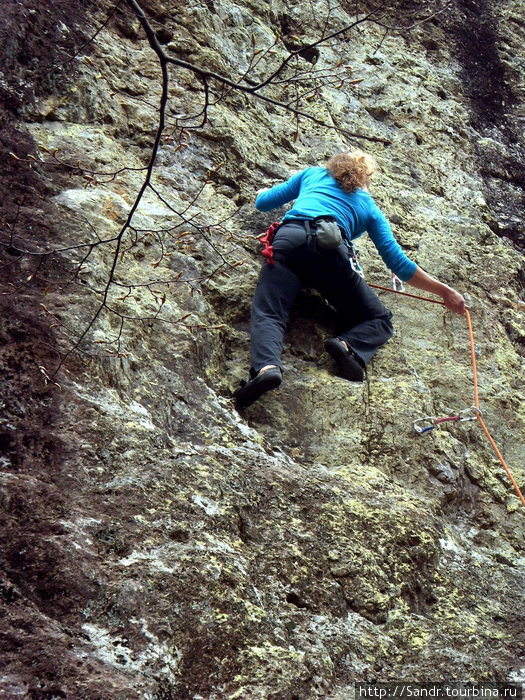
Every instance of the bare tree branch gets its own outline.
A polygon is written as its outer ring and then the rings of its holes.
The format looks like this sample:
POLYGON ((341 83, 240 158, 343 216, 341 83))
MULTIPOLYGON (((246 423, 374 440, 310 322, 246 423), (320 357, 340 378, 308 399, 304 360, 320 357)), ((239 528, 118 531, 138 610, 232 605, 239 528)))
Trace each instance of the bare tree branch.
MULTIPOLYGON (((145 32, 151 47, 156 53, 163 68, 169 63, 185 69, 196 75, 207 85, 207 81, 211 79, 244 93, 255 97, 260 100, 281 108, 294 114, 296 119, 301 117, 326 128, 333 130, 350 137, 387 144, 392 143, 387 139, 351 131, 335 125, 327 123, 306 112, 258 92, 264 87, 270 84, 272 79, 282 72, 291 59, 299 55, 303 49, 292 52, 288 58, 283 61, 277 70, 265 80, 254 86, 248 86, 241 83, 192 63, 167 55, 160 44, 149 22, 142 9, 136 0, 125 0, 137 16, 145 32)), ((341 34, 366 21, 366 16, 330 36, 317 41, 305 48, 313 48, 341 34)), ((384 0, 379 7, 383 7, 388 0, 384 0)))
MULTIPOLYGON (((207 177, 182 206, 174 206, 154 179, 155 164, 162 144, 174 142, 173 152, 187 147, 189 132, 204 128, 212 118, 212 108, 236 92, 292 114, 295 125, 294 139, 298 138, 301 122, 306 120, 351 138, 389 144, 388 139, 370 134, 354 132, 315 116, 303 105, 314 98, 321 97, 323 88, 337 88, 358 83, 360 79, 352 80, 348 67, 340 63, 323 68, 305 67, 302 56, 368 23, 383 27, 386 35, 395 31, 407 31, 445 11, 452 2, 406 27, 389 26, 380 15, 389 5, 389 0, 384 0, 367 13, 360 14, 357 0, 355 8, 355 20, 339 29, 328 31, 333 9, 330 5, 323 23, 320 39, 292 50, 256 82, 252 77, 265 58, 274 63, 275 48, 281 40, 277 35, 273 44, 265 48, 256 48, 254 39, 248 65, 238 77, 224 75, 167 53, 159 41, 148 17, 137 0, 126 0, 126 4, 138 19, 150 47, 157 56, 160 73, 160 96, 156 105, 139 100, 155 110, 156 126, 146 166, 138 167, 121 166, 110 172, 87 167, 80 162, 72 165, 54 151, 41 148, 48 158, 12 156, 28 166, 59 166, 69 171, 69 176, 83 179, 85 187, 109 184, 125 172, 143 173, 138 190, 123 222, 116 233, 99 234, 94 225, 87 221, 92 235, 81 235, 81 242, 37 250, 16 232, 23 201, 19 206, 13 220, 7 223, 3 247, 11 260, 0 260, 0 268, 25 264, 29 267, 20 286, 12 285, 12 294, 38 278, 47 285, 45 295, 52 288, 64 293, 71 286, 87 295, 93 307, 80 331, 72 328, 43 304, 42 309, 73 343, 62 353, 57 366, 51 374, 45 370, 45 376, 51 381, 73 352, 88 354, 87 343, 104 313, 118 320, 118 329, 111 331, 111 339, 91 341, 111 349, 110 355, 123 356, 122 342, 125 323, 140 321, 147 323, 160 321, 185 327, 191 330, 206 326, 189 322, 191 311, 175 319, 162 317, 169 285, 187 285, 191 295, 199 293, 201 284, 217 275, 225 275, 246 261, 228 259, 231 251, 223 243, 236 237, 223 225, 238 213, 239 209, 214 223, 205 221, 200 213, 193 213, 212 175, 220 166, 208 171, 207 177), (204 274, 163 273, 154 279, 133 280, 133 273, 125 266, 128 255, 141 244, 153 243, 154 269, 169 259, 185 240, 190 246, 194 231, 212 251, 213 268, 204 274), (197 83, 199 106, 193 105, 181 114, 170 113, 169 69, 188 71, 197 83), (136 228, 134 219, 147 192, 153 194, 176 219, 174 225, 153 230, 136 228), (97 250, 109 259, 102 282, 90 280, 88 262, 97 250), (122 309, 137 289, 145 292, 148 313, 134 315, 122 309), (152 302, 156 306, 150 314, 152 302), (49 279, 44 278, 49 269, 49 279)), ((62 67, 76 59, 110 22, 124 1, 118 0, 105 20, 91 37, 62 67)), ((106 76, 98 76, 107 82, 113 93, 118 92, 106 76)))

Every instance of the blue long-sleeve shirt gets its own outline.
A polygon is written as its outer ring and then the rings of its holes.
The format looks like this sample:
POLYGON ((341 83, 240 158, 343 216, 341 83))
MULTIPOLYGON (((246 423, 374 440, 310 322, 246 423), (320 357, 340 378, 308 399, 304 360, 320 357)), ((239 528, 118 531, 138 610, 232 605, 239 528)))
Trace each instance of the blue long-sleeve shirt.
POLYGON ((333 216, 351 241, 367 232, 386 265, 403 281, 409 280, 415 272, 417 265, 407 257, 393 236, 389 223, 368 192, 358 189, 350 193, 344 192, 330 173, 323 167, 310 167, 293 176, 287 181, 259 194, 255 203, 257 209, 264 212, 274 209, 294 200, 293 207, 283 216, 283 221, 290 219, 311 219, 321 216, 333 216))

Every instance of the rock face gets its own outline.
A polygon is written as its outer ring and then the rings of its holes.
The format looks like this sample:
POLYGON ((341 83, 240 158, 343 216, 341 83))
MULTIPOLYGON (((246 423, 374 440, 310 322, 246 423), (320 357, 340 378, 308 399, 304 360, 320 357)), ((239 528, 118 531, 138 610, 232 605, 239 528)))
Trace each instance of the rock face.
MULTIPOLYGON (((363 385, 336 378, 322 341, 330 333, 331 309, 316 295, 305 290, 292 313, 283 356, 284 384, 240 415, 230 396, 249 366, 249 305, 260 265, 258 236, 280 212, 263 215, 253 209, 254 193, 343 148, 360 147, 372 152, 382 167, 372 192, 406 251, 425 270, 469 295, 474 331, 483 416, 519 485, 524 488, 523 293, 523 21, 519 0, 457 0, 453 3, 393 1, 364 21, 373 3, 208 2, 189 6, 149 0, 142 7, 161 47, 171 58, 166 126, 151 178, 128 229, 123 229, 147 174, 159 117, 162 71, 131 4, 70 2, 6 1, 0 18, 5 74, 0 85, 3 159, 1 337, 2 378, 0 483, 2 531, 0 697, 66 698, 347 699, 355 681, 523 681, 525 649, 522 614, 525 581, 524 510, 477 422, 452 423, 418 437, 411 427, 416 417, 447 415, 474 404, 467 325, 440 306, 379 292, 394 314, 396 335, 374 358, 363 385), (250 87, 261 82, 293 51, 297 55, 262 95, 297 106, 311 121, 180 66, 182 60, 250 87), (314 47, 310 44, 345 27, 353 27, 314 47)), ((370 242, 360 239, 359 253, 368 281, 389 287, 389 274, 370 242)))

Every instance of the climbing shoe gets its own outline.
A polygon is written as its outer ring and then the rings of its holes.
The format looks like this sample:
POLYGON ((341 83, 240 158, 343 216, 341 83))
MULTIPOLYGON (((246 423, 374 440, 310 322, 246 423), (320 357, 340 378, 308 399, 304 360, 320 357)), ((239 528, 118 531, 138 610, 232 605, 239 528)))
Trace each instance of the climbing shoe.
POLYGON ((240 407, 247 407, 251 405, 265 393, 270 390, 276 389, 282 383, 282 374, 280 368, 274 367, 258 373, 246 382, 242 382, 242 386, 234 392, 233 396, 240 407))
POLYGON ((364 379, 364 364, 353 350, 348 350, 342 342, 336 338, 331 338, 325 341, 325 349, 332 357, 336 362, 339 376, 350 381, 362 382, 364 379))

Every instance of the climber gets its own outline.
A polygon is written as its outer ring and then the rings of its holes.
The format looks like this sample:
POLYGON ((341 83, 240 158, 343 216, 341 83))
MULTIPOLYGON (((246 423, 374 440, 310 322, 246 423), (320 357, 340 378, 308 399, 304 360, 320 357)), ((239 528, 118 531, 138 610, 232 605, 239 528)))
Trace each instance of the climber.
POLYGON ((430 276, 406 256, 397 242, 386 219, 368 192, 369 179, 377 169, 375 160, 364 152, 357 150, 332 156, 325 167, 309 167, 284 182, 258 194, 255 205, 258 210, 266 212, 296 200, 279 224, 270 245, 264 253, 269 264, 263 263, 251 308, 251 364, 249 380, 233 393, 239 407, 249 406, 267 391, 278 387, 283 379, 280 364, 283 336, 289 312, 295 298, 301 288, 314 288, 333 306, 337 314, 336 336, 325 341, 325 349, 335 360, 339 376, 350 381, 364 381, 366 366, 377 350, 389 340, 393 334, 392 315, 350 262, 350 242, 367 231, 385 263, 399 279, 419 289, 441 296, 446 307, 457 314, 465 314, 465 299, 457 291, 430 276))

